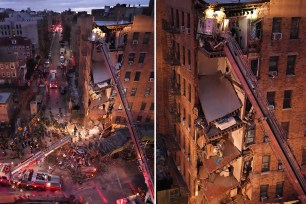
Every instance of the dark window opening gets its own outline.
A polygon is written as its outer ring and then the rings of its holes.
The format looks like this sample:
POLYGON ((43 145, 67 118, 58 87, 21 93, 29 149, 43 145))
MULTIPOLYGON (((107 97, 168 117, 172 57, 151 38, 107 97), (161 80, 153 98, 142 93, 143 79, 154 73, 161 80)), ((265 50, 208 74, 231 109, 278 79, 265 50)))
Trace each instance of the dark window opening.
POLYGON ((295 67, 296 59, 296 55, 289 55, 287 59, 287 64, 286 75, 294 75, 295 73, 295 67))
POLYGON ((266 155, 262 157, 262 172, 266 172, 270 170, 270 156, 268 155, 266 155))
POLYGON ((144 58, 145 60, 146 53, 140 53, 139 58, 138 64, 139 62, 139 64, 143 64, 144 62, 144 58))
POLYGON ((141 72, 136 72, 135 74, 134 81, 139 81, 140 80, 141 72))
POLYGON ((296 17, 293 17, 291 21, 291 26, 290 35, 290 39, 298 39, 299 37, 299 26, 300 18, 296 17))
POLYGON ((272 33, 281 33, 281 25, 282 19, 280 18, 273 18, 272 29, 272 33))
POLYGON ((134 32, 133 35, 133 40, 138 40, 139 38, 139 32, 134 32))
POLYGON ((285 90, 284 93, 283 108, 284 109, 291 108, 291 101, 292 91, 290 90, 285 90))

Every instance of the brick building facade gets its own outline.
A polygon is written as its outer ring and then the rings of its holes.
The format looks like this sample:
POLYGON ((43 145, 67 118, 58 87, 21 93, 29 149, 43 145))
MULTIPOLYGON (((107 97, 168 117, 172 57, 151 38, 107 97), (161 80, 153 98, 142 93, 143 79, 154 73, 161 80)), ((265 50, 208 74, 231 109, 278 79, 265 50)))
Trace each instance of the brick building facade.
POLYGON ((2 53, 0 56, 0 84, 13 84, 17 85, 18 82, 17 77, 19 73, 19 61, 17 57, 17 55, 13 54, 2 53))
POLYGON ((279 123, 287 135, 288 140, 282 140, 290 147, 294 154, 298 164, 296 170, 302 171, 305 164, 306 157, 304 153, 304 135, 305 131, 303 99, 303 76, 302 67, 304 63, 303 54, 304 48, 298 45, 304 43, 304 17, 302 12, 304 8, 300 1, 294 3, 276 0, 253 3, 232 3, 214 4, 210 1, 187 1, 178 3, 170 0, 165 2, 158 1, 157 6, 161 11, 157 18, 157 106, 161 108, 157 113, 157 132, 159 137, 164 136, 165 142, 176 162, 177 167, 188 187, 190 203, 212 203, 229 202, 234 198, 238 203, 247 198, 251 203, 270 202, 281 202, 297 199, 298 195, 295 190, 286 168, 280 159, 275 144, 268 141, 271 135, 267 136, 264 131, 259 118, 253 119, 254 112, 249 100, 246 96, 248 92, 238 78, 233 64, 224 51, 222 41, 223 37, 218 34, 229 30, 247 59, 250 67, 257 79, 261 92, 268 101, 268 108, 275 113, 279 123), (226 97, 233 89, 236 94, 226 97), (240 105, 233 100, 238 97, 240 105), (175 148, 174 141, 178 143, 179 148, 175 148))

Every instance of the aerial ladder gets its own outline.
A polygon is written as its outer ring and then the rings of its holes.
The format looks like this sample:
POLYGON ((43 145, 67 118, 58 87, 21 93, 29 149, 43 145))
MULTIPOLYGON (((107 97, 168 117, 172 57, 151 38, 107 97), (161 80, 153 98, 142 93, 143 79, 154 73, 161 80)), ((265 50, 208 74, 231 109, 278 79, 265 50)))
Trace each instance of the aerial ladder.
POLYGON ((115 68, 109 55, 109 51, 107 47, 106 46, 105 42, 101 41, 99 41, 100 45, 98 46, 101 46, 103 51, 107 67, 111 77, 115 85, 116 92, 119 93, 119 97, 122 103, 124 112, 127 120, 127 124, 129 131, 131 137, 134 144, 135 149, 140 167, 143 173, 145 180, 145 182, 148 188, 148 192, 151 198, 152 202, 154 202, 154 186, 153 182, 147 161, 145 153, 142 148, 139 141, 139 133, 134 123, 133 124, 133 119, 130 112, 128 108, 128 103, 124 93, 124 89, 122 84, 119 78, 116 73, 115 68))
POLYGON ((68 135, 61 138, 61 139, 55 142, 44 150, 38 152, 27 159, 20 163, 16 166, 12 168, 11 174, 14 175, 18 173, 23 169, 24 169, 29 166, 46 157, 57 149, 65 145, 66 143, 71 142, 71 139, 76 136, 68 135))
POLYGON ((272 110, 269 110, 267 101, 265 97, 263 97, 258 85, 257 80, 250 68, 248 64, 247 60, 244 56, 238 44, 234 38, 229 34, 224 35, 225 40, 223 44, 224 44, 224 51, 231 65, 233 70, 237 76, 241 84, 244 89, 247 96, 253 106, 260 123, 261 123, 264 128, 265 132, 268 136, 273 147, 279 158, 282 162, 289 177, 292 182, 292 184, 298 194, 300 199, 302 203, 306 203, 306 185, 304 177, 301 171, 301 168, 290 147, 286 140, 285 132, 283 131, 274 114, 272 110))

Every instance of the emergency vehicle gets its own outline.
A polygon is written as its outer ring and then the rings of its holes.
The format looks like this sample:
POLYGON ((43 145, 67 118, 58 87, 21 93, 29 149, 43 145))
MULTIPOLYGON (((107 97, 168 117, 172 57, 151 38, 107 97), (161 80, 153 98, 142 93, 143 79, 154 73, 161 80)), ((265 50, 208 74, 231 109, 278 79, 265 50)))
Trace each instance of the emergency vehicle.
POLYGON ((50 174, 39 170, 27 169, 14 175, 11 174, 11 164, 9 163, 0 163, 0 184, 12 186, 12 188, 25 188, 39 190, 43 190, 60 191, 62 186, 61 180, 60 176, 50 174))

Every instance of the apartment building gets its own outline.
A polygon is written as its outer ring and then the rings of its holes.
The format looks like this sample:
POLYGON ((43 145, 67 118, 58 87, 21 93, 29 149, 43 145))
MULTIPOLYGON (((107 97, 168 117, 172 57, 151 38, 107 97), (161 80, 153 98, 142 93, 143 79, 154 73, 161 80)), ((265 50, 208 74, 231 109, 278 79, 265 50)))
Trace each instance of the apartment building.
POLYGON ((305 128, 303 112, 303 74, 302 70, 304 48, 297 45, 303 43, 304 34, 302 30, 305 9, 302 1, 288 2, 278 0, 264 1, 246 1, 242 2, 223 1, 219 4, 212 1, 191 1, 179 2, 169 0, 164 2, 158 1, 156 7, 162 9, 157 19, 157 46, 157 85, 157 106, 161 108, 157 113, 158 135, 162 138, 188 187, 189 192, 189 203, 229 203, 233 201, 255 203, 292 201, 299 198, 303 202, 304 189, 303 168, 306 153, 304 154, 304 136, 305 128))
POLYGON ((18 75, 19 77, 19 62, 17 57, 15 54, 1 53, 0 56, 0 84, 13 84, 17 85, 18 82, 17 77, 18 75))
MULTIPOLYGON (((153 16, 135 16, 132 23, 124 28, 121 31, 116 33, 117 37, 109 40, 110 44, 111 55, 118 70, 118 75, 123 85, 127 100, 129 104, 129 109, 132 113, 133 119, 138 123, 149 124, 153 124, 154 120, 154 20, 153 16)), ((117 100, 114 104, 114 108, 113 113, 114 123, 123 124, 125 123, 125 119, 122 104, 117 100)))
POLYGON ((13 95, 9 92, 1 92, 0 95, 0 108, 1 112, 0 117, 0 122, 2 123, 6 123, 6 124, 10 123, 12 118, 14 106, 12 96, 13 95))
POLYGON ((38 27, 38 21, 43 19, 43 17, 35 13, 24 12, 20 11, 21 12, 14 11, 10 13, 9 12, 9 17, 4 18, 4 20, 0 22, 0 37, 21 36, 26 37, 31 40, 31 41, 35 48, 38 48, 39 44, 38 27))
POLYGON ((18 36, 14 36, 16 37, 6 37, 0 38, 0 48, 1 52, 5 52, 9 54, 13 54, 17 55, 18 60, 20 65, 25 65, 28 58, 29 59, 33 57, 33 55, 32 44, 30 40, 24 37, 18 36))

